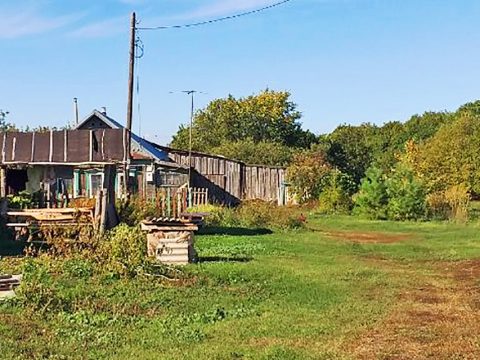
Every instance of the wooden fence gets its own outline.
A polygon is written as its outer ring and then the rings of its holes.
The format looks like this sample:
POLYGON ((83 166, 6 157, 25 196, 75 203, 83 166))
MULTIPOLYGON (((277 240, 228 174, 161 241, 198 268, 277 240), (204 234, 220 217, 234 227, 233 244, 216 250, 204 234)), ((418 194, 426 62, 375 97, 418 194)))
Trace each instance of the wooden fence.
MULTIPOLYGON (((210 202, 220 203, 229 205, 236 204, 243 200, 258 199, 268 201, 281 202, 285 186, 286 169, 279 167, 248 165, 241 162, 214 155, 192 152, 192 166, 195 171, 192 180, 194 185, 199 187, 208 188, 210 202)), ((188 166, 189 162, 189 156, 188 152, 171 149, 162 146, 162 149, 168 152, 171 159, 179 164, 188 166)))
POLYGON ((158 188, 155 196, 149 199, 154 203, 158 212, 157 217, 170 218, 174 218, 176 219, 181 218, 181 214, 186 212, 188 208, 200 206, 208 204, 208 189, 200 188, 189 188, 185 187, 181 188, 169 187, 158 188))

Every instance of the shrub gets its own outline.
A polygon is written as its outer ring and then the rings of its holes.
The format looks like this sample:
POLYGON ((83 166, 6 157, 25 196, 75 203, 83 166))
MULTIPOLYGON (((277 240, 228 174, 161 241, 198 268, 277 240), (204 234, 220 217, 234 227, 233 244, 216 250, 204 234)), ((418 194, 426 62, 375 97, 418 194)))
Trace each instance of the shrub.
POLYGON ((146 263, 147 246, 146 241, 146 237, 139 227, 130 227, 125 224, 121 224, 107 233, 101 240, 98 247, 95 252, 95 256, 98 263, 105 271, 116 277, 132 277, 140 273, 143 267, 146 263))
POLYGON ((346 174, 344 174, 338 170, 333 170, 326 179, 325 184, 319 198, 319 211, 323 213, 332 214, 347 214, 350 212, 352 205, 352 195, 355 184, 351 177, 346 174))
POLYGON ((27 208, 32 206, 33 202, 33 198, 31 194, 29 192, 25 191, 21 191, 18 195, 10 195, 7 197, 9 205, 10 208, 17 209, 22 209, 27 208))
POLYGON ((150 216, 155 216, 156 212, 157 214, 155 203, 147 201, 139 196, 133 196, 127 201, 117 202, 116 206, 118 215, 122 222, 130 226, 134 226, 138 225, 141 221, 150 216))
POLYGON ((301 152, 295 155, 292 162, 287 171, 288 180, 291 184, 291 187, 299 202, 303 203, 313 199, 318 199, 321 192, 324 179, 328 175, 331 170, 331 167, 327 160, 327 157, 324 150, 317 148, 310 150, 301 152))
POLYGON ((376 167, 372 167, 367 170, 365 178, 361 181, 360 191, 354 196, 354 201, 355 205, 354 209, 354 213, 361 216, 364 216, 371 219, 387 219, 387 211, 388 197, 385 177, 382 171, 376 167))
POLYGON ((301 228, 304 224, 305 218, 302 214, 302 208, 293 206, 279 206, 269 202, 257 200, 246 201, 236 208, 216 207, 209 212, 209 216, 205 219, 205 225, 215 227, 237 227, 258 228, 279 229, 284 230, 301 228))
POLYGON ((470 200, 470 196, 468 188, 464 183, 459 185, 454 185, 443 191, 438 191, 428 195, 427 198, 427 204, 429 215, 434 218, 443 219, 448 219, 461 222, 464 222, 468 220, 468 213, 470 200))
POLYGON ((416 220, 425 217, 426 209, 426 192, 422 183, 416 179, 412 171, 404 165, 397 165, 386 182, 386 188, 388 197, 387 212, 387 217, 392 220, 416 220))

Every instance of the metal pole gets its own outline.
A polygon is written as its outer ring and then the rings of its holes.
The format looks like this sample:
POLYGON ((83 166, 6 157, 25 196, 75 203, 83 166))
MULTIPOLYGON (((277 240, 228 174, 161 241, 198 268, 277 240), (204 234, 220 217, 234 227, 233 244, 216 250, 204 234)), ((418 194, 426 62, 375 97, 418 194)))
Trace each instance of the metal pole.
POLYGON ((79 123, 79 116, 78 103, 78 99, 76 97, 73 99, 74 103, 74 109, 75 123, 76 127, 79 123))
POLYGON ((191 91, 191 113, 190 120, 189 139, 189 188, 191 188, 191 181, 192 155, 192 130, 193 126, 194 108, 194 95, 195 91, 191 91))

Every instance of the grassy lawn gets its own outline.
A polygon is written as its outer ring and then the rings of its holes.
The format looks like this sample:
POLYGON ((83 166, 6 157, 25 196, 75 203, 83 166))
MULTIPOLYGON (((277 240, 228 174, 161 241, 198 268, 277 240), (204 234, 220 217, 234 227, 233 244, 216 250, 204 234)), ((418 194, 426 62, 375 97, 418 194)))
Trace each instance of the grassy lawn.
MULTIPOLYGON (((309 219, 308 230, 275 233, 235 230, 226 235, 197 235, 197 248, 202 262, 185 267, 182 281, 169 281, 147 276, 131 280, 116 280, 91 276, 88 264, 72 260, 58 263, 56 274, 45 276, 38 288, 38 295, 54 299, 42 308, 30 308, 11 301, 0 305, 0 352, 5 359, 309 359, 397 359, 428 358, 441 359, 480 358, 480 304, 478 291, 480 271, 480 228, 476 225, 457 225, 442 223, 398 223, 365 221, 350 217, 318 217, 309 219)), ((16 247, 4 243, 0 249, 0 272, 15 270, 20 260, 11 257, 16 247)))

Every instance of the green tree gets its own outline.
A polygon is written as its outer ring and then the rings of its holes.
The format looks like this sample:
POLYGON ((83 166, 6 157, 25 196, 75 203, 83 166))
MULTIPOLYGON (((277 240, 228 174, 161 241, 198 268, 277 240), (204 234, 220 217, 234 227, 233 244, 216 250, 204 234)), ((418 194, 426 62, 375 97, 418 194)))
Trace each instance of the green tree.
POLYGON ((275 166, 288 166, 296 149, 277 143, 263 141, 256 143, 253 140, 249 139, 247 140, 232 142, 227 142, 210 150, 211 153, 242 161, 248 164, 257 164, 275 166))
POLYGON ((322 150, 314 147, 310 150, 306 150, 299 153, 295 154, 291 163, 287 170, 287 179, 290 183, 292 188, 298 199, 301 202, 318 199, 323 187, 326 176, 329 174, 332 168, 328 162, 325 152, 322 150))
POLYGON ((422 115, 413 115, 404 125, 404 129, 405 131, 399 145, 401 146, 407 141, 411 139, 418 143, 422 143, 435 135, 442 126, 454 120, 456 114, 447 112, 426 112, 422 115))
POLYGON ((11 131, 15 129, 15 127, 14 125, 7 122, 6 119, 6 118, 9 113, 8 111, 4 111, 0 109, 0 132, 11 131))
POLYGON ((387 213, 388 218, 392 220, 417 220, 423 218, 426 213, 426 192, 422 183, 417 179, 416 179, 412 170, 399 162, 386 182, 386 191, 388 196, 387 213))
POLYGON ((359 191, 354 197, 354 214, 366 217, 372 219, 387 219, 387 214, 388 196, 385 176, 381 169, 374 167, 370 167, 366 173, 366 177, 362 179, 359 191))
POLYGON ((441 127, 435 136, 421 146, 419 146, 417 159, 414 170, 424 179, 428 187, 429 192, 441 191, 458 184, 466 184, 473 194, 480 194, 480 144, 480 114, 469 112, 460 111, 457 115, 457 119, 454 121, 441 127))
POLYGON ((348 214, 352 207, 352 195, 355 190, 356 186, 354 182, 349 175, 341 173, 338 169, 334 169, 326 176, 319 199, 319 211, 323 213, 332 214, 348 214))
POLYGON ((365 172, 370 166, 374 160, 375 147, 378 140, 378 127, 374 125, 366 123, 359 126, 343 125, 336 128, 328 137, 330 143, 330 147, 327 152, 328 156, 328 161, 334 166, 352 177, 358 185, 365 174, 365 172))
MULTIPOLYGON (((302 130, 300 122, 301 114, 296 108, 296 104, 290 101, 290 92, 278 92, 267 89, 259 94, 237 99, 231 95, 224 99, 218 99, 211 102, 205 109, 197 111, 194 117, 192 129, 192 146, 194 150, 208 152, 226 143, 250 140, 256 143, 264 142, 281 144, 290 147, 307 148, 315 141, 315 137, 311 132, 302 130)), ((173 137, 171 144, 174 148, 189 149, 189 126, 181 126, 179 130, 173 137)))

